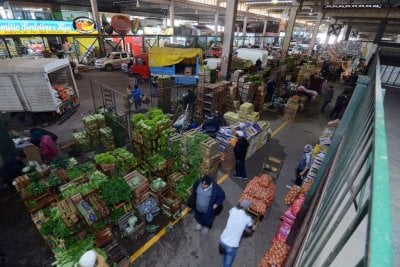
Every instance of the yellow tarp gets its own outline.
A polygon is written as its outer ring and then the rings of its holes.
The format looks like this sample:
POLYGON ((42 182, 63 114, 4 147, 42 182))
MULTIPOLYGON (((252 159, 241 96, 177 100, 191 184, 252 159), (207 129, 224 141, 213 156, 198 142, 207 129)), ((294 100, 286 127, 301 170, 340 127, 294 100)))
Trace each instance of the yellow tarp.
POLYGON ((149 58, 149 67, 162 67, 177 64, 186 59, 196 58, 198 55, 201 65, 202 61, 202 50, 195 48, 178 48, 158 47, 154 47, 150 49, 148 56, 149 58))

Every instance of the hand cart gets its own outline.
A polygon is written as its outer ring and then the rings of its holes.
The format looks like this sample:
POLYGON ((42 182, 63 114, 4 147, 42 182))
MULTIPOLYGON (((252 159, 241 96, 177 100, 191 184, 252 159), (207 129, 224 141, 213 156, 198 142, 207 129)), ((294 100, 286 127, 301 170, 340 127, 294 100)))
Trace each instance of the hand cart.
POLYGON ((283 165, 283 161, 277 158, 271 156, 267 156, 264 161, 262 168, 262 172, 267 174, 271 176, 273 178, 274 182, 278 179, 281 169, 283 165))

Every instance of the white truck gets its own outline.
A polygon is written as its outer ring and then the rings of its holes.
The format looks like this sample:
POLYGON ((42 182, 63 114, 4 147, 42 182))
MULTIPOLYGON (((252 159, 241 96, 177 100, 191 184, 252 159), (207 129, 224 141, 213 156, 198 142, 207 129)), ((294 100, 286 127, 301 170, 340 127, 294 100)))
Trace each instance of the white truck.
POLYGON ((45 113, 64 115, 67 111, 72 110, 77 106, 79 94, 71 68, 69 60, 65 59, 41 58, 37 59, 8 59, 0 60, 0 111, 4 120, 11 120, 23 126, 28 126, 34 123, 36 117, 45 113))

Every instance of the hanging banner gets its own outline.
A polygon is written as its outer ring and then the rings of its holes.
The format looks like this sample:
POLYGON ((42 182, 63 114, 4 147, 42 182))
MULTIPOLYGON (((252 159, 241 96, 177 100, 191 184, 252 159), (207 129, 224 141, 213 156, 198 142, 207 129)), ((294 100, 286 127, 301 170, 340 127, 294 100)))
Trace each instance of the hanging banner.
POLYGON ((0 36, 19 35, 72 35, 87 34, 94 35, 98 34, 97 28, 95 23, 91 19, 82 17, 72 21, 59 21, 37 20, 0 20, 0 36))

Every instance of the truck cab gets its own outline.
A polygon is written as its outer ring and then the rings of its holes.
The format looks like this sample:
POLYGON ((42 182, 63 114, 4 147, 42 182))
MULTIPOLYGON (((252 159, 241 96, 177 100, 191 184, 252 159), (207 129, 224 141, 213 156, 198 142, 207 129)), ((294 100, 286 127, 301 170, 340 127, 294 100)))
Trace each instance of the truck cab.
POLYGON ((150 71, 148 63, 148 55, 146 54, 142 54, 138 55, 134 55, 133 60, 133 64, 130 68, 130 73, 136 78, 138 82, 140 82, 144 80, 149 80, 150 78, 150 71))

